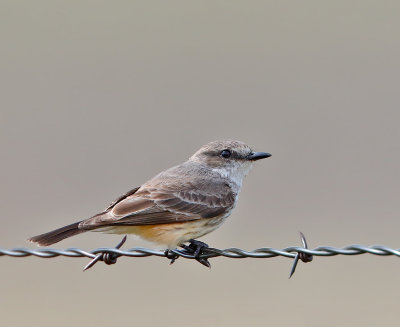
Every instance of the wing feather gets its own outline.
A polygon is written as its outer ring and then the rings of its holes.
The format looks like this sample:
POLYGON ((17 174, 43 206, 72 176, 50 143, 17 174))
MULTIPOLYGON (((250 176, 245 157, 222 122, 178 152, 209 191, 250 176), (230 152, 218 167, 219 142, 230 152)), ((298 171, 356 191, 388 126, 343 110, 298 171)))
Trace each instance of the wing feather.
POLYGON ((111 225, 127 225, 134 226, 160 224, 179 222, 191 221, 204 218, 210 218, 218 216, 228 211, 234 206, 236 195, 232 190, 228 183, 222 181, 219 183, 214 180, 212 182, 212 187, 210 187, 210 180, 204 179, 198 179, 182 185, 173 181, 144 185, 140 188, 132 190, 119 198, 107 208, 105 212, 82 222, 80 228, 93 228, 111 225))

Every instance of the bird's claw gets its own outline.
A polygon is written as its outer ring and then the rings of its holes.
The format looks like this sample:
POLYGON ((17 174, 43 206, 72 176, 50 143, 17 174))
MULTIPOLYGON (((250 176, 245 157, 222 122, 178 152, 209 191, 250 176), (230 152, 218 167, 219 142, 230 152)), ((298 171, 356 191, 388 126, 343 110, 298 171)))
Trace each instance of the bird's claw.
POLYGON ((188 253, 193 255, 194 259, 203 265, 211 269, 211 265, 207 258, 203 258, 200 256, 204 253, 202 252, 209 247, 206 243, 196 240, 189 240, 190 244, 188 245, 182 245, 181 247, 188 252, 188 253))

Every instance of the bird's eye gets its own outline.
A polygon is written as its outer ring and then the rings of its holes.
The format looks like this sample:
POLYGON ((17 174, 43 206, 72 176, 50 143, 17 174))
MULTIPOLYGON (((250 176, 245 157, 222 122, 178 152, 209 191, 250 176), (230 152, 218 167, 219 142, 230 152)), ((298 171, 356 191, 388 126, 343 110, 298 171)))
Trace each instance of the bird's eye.
POLYGON ((223 158, 229 158, 231 155, 231 151, 227 149, 223 150, 222 150, 220 154, 223 158))

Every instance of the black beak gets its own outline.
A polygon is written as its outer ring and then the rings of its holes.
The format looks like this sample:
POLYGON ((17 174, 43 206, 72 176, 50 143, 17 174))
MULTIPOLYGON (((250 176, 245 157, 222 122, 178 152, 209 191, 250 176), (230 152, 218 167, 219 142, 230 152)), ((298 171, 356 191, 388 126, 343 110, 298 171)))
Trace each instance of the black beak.
POLYGON ((250 154, 246 157, 248 160, 255 161, 261 159, 267 158, 271 156, 271 154, 270 153, 262 152, 254 152, 250 154))

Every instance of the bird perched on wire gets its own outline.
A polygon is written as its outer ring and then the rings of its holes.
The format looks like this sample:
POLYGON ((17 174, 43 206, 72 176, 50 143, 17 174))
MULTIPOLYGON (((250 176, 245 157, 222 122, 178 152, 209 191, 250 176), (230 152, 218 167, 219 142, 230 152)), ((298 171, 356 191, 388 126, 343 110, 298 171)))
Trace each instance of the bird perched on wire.
MULTIPOLYGON (((66 238, 88 231, 98 231, 119 234, 135 234, 146 240, 165 246, 170 249, 182 246, 192 251, 197 258, 206 244, 195 239, 213 231, 220 226, 231 213, 237 202, 244 178, 257 160, 270 157, 270 153, 260 152, 255 152, 243 142, 230 140, 211 142, 203 146, 185 162, 160 173, 139 187, 133 189, 121 196, 112 203, 102 212, 92 217, 28 239, 39 245, 46 246, 56 243, 66 238), (183 244, 190 241, 189 247, 183 244)), ((209 265, 207 260, 199 260, 202 264, 209 265)))

